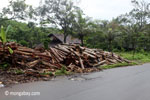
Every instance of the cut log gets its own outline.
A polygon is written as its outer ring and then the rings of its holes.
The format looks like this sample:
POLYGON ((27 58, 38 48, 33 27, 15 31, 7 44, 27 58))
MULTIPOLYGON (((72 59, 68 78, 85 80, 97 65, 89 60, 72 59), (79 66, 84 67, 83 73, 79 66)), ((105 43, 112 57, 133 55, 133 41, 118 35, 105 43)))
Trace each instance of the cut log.
POLYGON ((79 61, 81 65, 81 68, 84 69, 85 69, 82 59, 79 57, 79 61))
POLYGON ((125 62, 129 63, 129 61, 119 56, 114 53, 104 51, 100 49, 92 49, 73 44, 65 44, 57 45, 53 47, 49 47, 51 48, 48 50, 44 50, 44 49, 41 51, 37 49, 33 49, 21 46, 16 43, 7 43, 5 50, 6 51, 3 51, 3 47, 1 41, 0 44, 0 56, 4 56, 5 53, 5 58, 1 57, 0 60, 0 62, 5 61, 7 61, 12 65, 17 65, 25 67, 30 67, 33 69, 37 69, 48 68, 48 70, 52 70, 59 69, 63 66, 60 65, 65 65, 66 67, 70 67, 70 70, 80 72, 88 71, 92 69, 87 69, 90 68, 96 67, 98 66, 112 64, 125 62), (14 51, 13 55, 10 54, 7 46, 12 47, 13 51, 14 51), (12 63, 13 61, 13 64, 12 63))
POLYGON ((40 61, 39 60, 35 60, 35 61, 30 62, 26 64, 26 66, 31 67, 32 67, 39 63, 40 61))
POLYGON ((106 63, 106 60, 102 61, 94 65, 93 66, 93 67, 97 67, 106 63))

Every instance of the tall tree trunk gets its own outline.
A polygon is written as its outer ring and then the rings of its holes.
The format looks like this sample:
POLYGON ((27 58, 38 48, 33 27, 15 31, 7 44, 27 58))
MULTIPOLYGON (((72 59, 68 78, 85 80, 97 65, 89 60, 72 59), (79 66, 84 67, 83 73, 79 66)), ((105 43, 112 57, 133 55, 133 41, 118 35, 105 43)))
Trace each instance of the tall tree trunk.
POLYGON ((84 46, 84 37, 82 36, 80 36, 81 44, 81 46, 84 46))
POLYGON ((135 55, 136 49, 135 44, 134 43, 133 52, 133 56, 132 54, 133 60, 135 55))
POLYGON ((133 52, 133 56, 132 54, 133 60, 135 55, 136 49, 136 40, 133 39, 132 46, 133 52))
POLYGON ((112 42, 113 41, 109 40, 108 45, 108 51, 111 52, 112 50, 112 42))
POLYGON ((81 33, 77 34, 79 35, 79 38, 81 42, 81 46, 84 46, 84 35, 81 33))
POLYGON ((68 42, 67 41, 67 36, 69 35, 65 34, 64 35, 64 43, 68 42))

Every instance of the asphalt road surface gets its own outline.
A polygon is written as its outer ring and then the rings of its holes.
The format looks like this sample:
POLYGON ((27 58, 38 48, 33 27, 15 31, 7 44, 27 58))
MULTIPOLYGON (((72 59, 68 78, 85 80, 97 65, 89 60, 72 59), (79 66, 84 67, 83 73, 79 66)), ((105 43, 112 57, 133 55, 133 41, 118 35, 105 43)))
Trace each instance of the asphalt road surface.
POLYGON ((116 68, 102 71, 85 75, 79 75, 67 77, 59 77, 53 80, 53 81, 28 83, 17 85, 11 87, 5 88, 0 88, 0 100, 150 100, 150 64, 146 64, 142 65, 129 67, 116 68))

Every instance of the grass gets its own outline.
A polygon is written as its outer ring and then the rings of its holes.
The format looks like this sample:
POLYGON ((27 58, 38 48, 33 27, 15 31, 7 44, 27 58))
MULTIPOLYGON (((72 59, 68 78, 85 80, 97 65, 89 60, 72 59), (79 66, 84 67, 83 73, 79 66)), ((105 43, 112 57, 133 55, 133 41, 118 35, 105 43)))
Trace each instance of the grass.
POLYGON ((68 72, 66 69, 66 66, 62 65, 62 68, 60 70, 56 70, 53 74, 53 72, 49 72, 39 73, 42 75, 57 76, 68 75, 72 74, 70 73, 72 72, 68 72))
POLYGON ((9 64, 5 62, 1 64, 0 65, 0 69, 5 70, 9 67, 9 64))
POLYGON ((66 65, 65 67, 64 64, 60 70, 56 70, 55 75, 56 76, 66 75, 70 75, 71 73, 72 72, 68 72, 66 69, 66 65))
POLYGON ((44 75, 45 76, 46 75, 53 76, 53 73, 51 72, 43 72, 45 73, 40 73, 40 75, 44 75))
POLYGON ((109 69, 119 67, 129 66, 138 65, 138 63, 134 62, 130 63, 121 63, 110 65, 108 65, 100 66, 101 69, 109 69))
POLYGON ((101 67, 99 68, 105 69, 116 68, 117 67, 130 66, 137 65, 150 62, 150 52, 139 52, 135 53, 134 58, 133 56, 133 52, 117 52, 115 53, 126 59, 132 61, 132 63, 121 63, 110 65, 99 66, 101 67))
POLYGON ((60 70, 56 70, 55 75, 56 76, 68 75, 72 74, 71 73, 67 71, 63 72, 60 70))
POLYGON ((131 52, 122 52, 120 53, 116 53, 118 54, 122 57, 126 59, 140 63, 145 63, 150 62, 150 52, 139 52, 135 53, 134 57, 133 58, 133 53, 131 52))
POLYGON ((14 73, 18 75, 24 74, 24 72, 23 71, 19 69, 16 69, 12 71, 14 73))

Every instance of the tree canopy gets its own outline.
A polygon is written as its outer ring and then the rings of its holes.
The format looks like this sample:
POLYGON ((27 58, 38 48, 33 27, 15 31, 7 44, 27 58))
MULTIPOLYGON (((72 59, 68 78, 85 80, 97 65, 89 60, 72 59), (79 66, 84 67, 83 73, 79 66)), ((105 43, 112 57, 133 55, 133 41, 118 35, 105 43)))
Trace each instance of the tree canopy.
POLYGON ((75 0, 44 0, 44 2, 36 8, 34 8, 30 5, 26 4, 25 0, 11 0, 8 6, 3 8, 3 9, 0 13, 0 25, 3 25, 5 29, 9 25, 13 26, 8 34, 9 41, 15 41, 21 44, 26 46, 33 47, 38 44, 43 43, 48 37, 46 36, 50 33, 59 33, 64 35, 64 43, 66 42, 67 36, 71 35, 73 37, 79 38, 84 46, 92 48, 99 48, 104 49, 109 51, 122 50, 133 50, 134 52, 138 50, 150 50, 150 3, 144 1, 130 0, 133 5, 133 9, 129 12, 121 15, 111 20, 101 20, 97 19, 97 20, 91 18, 84 14, 80 7, 77 6, 75 0))

